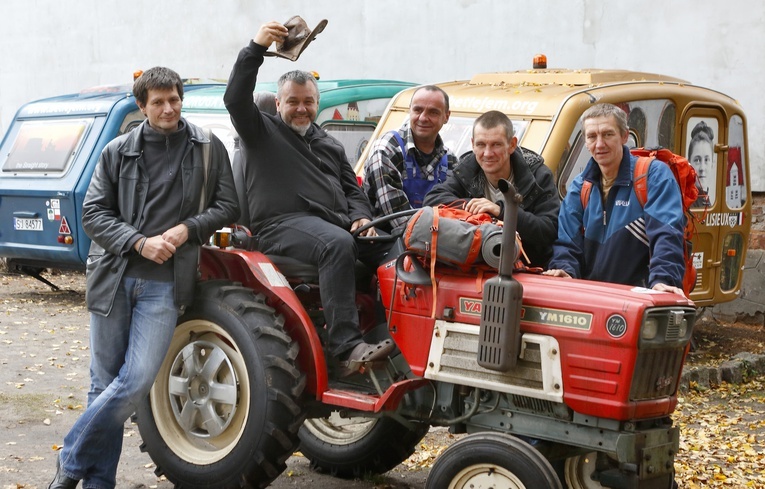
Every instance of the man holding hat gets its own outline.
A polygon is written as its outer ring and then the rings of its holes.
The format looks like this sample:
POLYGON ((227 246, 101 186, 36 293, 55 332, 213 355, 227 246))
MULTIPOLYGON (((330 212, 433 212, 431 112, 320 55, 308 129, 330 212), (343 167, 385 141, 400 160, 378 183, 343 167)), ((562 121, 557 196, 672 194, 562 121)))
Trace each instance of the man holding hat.
MULTIPOLYGON (((363 341, 355 301, 355 265, 357 258, 377 264, 386 251, 377 246, 358 246, 351 233, 371 220, 372 210, 345 155, 343 146, 314 123, 318 113, 319 95, 317 82, 310 73, 296 70, 285 73, 277 80, 276 115, 263 113, 254 102, 253 95, 259 69, 270 46, 276 42, 277 55, 291 59, 296 57, 283 54, 289 51, 299 55, 323 27, 324 21, 313 31, 306 31, 305 25, 294 18, 285 25, 274 21, 262 25, 252 41, 240 53, 231 73, 224 100, 246 155, 245 170, 246 188, 251 228, 260 238, 260 252, 291 257, 317 265, 322 304, 328 329, 328 354, 344 363, 340 375, 353 374, 347 364, 384 359, 395 348, 391 340, 370 344, 363 341)), ((362 235, 376 236, 375 228, 368 228, 362 235)))

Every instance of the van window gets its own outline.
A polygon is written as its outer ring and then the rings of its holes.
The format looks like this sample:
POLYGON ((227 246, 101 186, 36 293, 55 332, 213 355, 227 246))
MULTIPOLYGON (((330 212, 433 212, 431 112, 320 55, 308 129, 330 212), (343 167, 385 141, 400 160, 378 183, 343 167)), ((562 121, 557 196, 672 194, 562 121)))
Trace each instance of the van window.
POLYGON ((361 155, 374 131, 376 124, 371 122, 334 121, 330 120, 321 125, 325 132, 340 141, 344 148, 348 161, 354 165, 361 155))
POLYGON ((658 145, 663 148, 667 148, 674 153, 677 153, 677 149, 675 137, 676 106, 672 103, 667 103, 662 112, 659 124, 658 145))
POLYGON ((628 145, 631 149, 643 146, 645 147, 647 123, 645 114, 641 108, 637 107, 629 111, 628 122, 628 126, 630 130, 630 140, 628 140, 628 145))
POLYGON ((687 144, 686 157, 697 173, 699 190, 699 197, 692 207, 699 208, 714 207, 717 200, 718 163, 715 148, 719 142, 720 133, 718 119, 714 117, 689 117, 686 127, 686 138, 687 144))
POLYGON ((146 117, 139 111, 141 110, 137 110, 127 114, 121 125, 119 130, 118 135, 124 134, 130 131, 139 125, 146 117))
POLYGON ((747 187, 745 165, 746 160, 744 152, 744 135, 743 120, 739 115, 735 115, 729 120, 728 157, 726 173, 726 193, 725 197, 727 206, 731 209, 742 209, 746 203, 747 187))
MULTIPOLYGON (((449 121, 444 125, 439 133, 444 143, 445 147, 449 149, 459 158, 466 153, 472 151, 472 129, 475 118, 461 117, 450 117, 449 121)), ((521 120, 512 120, 513 129, 520 146, 529 124, 529 121, 521 120)), ((537 151, 537 148, 528 148, 537 151)))
POLYGON ((734 290, 739 280, 739 274, 741 270, 741 262, 743 255, 744 240, 742 234, 734 232, 726 235, 723 244, 722 265, 720 271, 720 289, 723 291, 730 291, 734 290))
POLYGON ((233 161, 234 147, 234 141, 237 136, 236 132, 232 126, 228 113, 209 113, 183 112, 183 117, 189 122, 201 128, 210 130, 223 144, 228 152, 230 161, 233 161))
POLYGON ((7 158, 3 164, 2 173, 14 173, 25 174, 38 173, 57 176, 65 173, 82 143, 84 137, 93 120, 92 119, 23 121, 20 126, 7 158))
POLYGON ((317 114, 316 123, 321 126, 328 121, 339 120, 369 122, 377 124, 389 102, 391 98, 377 98, 379 99, 360 100, 327 107, 317 114))

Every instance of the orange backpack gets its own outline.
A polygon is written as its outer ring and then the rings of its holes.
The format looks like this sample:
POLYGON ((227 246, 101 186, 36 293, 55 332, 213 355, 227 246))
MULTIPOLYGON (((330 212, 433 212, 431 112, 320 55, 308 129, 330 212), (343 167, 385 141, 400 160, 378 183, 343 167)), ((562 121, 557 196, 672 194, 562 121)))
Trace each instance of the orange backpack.
MULTIPOLYGON (((638 148, 630 150, 632 154, 638 157, 633 176, 634 189, 640 205, 644 207, 647 200, 647 177, 650 164, 654 159, 661 161, 669 166, 680 187, 682 199, 682 206, 686 222, 684 232, 685 243, 684 248, 684 257, 685 269, 682 286, 684 293, 688 296, 695 286, 697 274, 693 263, 692 242, 697 233, 696 226, 696 218, 689 210, 698 197, 697 175, 694 168, 685 157, 673 153, 665 148, 653 149, 638 148)), ((582 187, 580 197, 582 208, 586 208, 592 188, 592 182, 584 181, 582 187)))

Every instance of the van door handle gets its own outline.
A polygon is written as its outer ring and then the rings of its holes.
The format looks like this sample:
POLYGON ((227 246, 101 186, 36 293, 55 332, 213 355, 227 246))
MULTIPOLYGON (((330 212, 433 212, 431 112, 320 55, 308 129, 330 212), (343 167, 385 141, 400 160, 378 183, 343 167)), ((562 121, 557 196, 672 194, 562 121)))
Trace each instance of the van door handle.
POLYGON ((14 217, 23 218, 37 218, 39 217, 39 213, 30 211, 14 211, 13 214, 14 217))

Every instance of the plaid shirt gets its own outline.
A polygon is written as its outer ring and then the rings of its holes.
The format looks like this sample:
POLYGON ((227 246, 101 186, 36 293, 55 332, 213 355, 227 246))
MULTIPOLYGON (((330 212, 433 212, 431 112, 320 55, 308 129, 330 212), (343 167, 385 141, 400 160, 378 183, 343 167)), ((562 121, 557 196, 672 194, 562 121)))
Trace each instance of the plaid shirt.
MULTIPOLYGON (((365 179, 364 183, 365 191, 373 207, 375 218, 412 208, 403 189, 403 179, 406 175, 404 168, 404 156, 397 140, 391 132, 387 132, 374 142, 365 163, 365 179)), ((420 170, 425 178, 432 176, 436 178, 440 159, 446 153, 448 166, 447 177, 451 174, 458 161, 454 154, 443 145, 443 141, 439 135, 436 140, 435 149, 428 161, 423 161, 423 155, 416 147, 407 121, 398 131, 405 144, 407 153, 413 154, 415 162, 420 166, 420 170)), ((409 217, 403 217, 391 221, 391 227, 396 227, 406 223, 409 217)))

